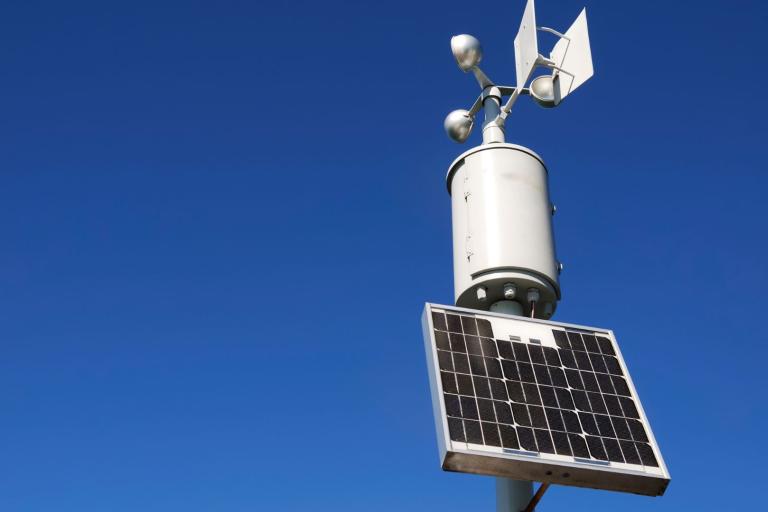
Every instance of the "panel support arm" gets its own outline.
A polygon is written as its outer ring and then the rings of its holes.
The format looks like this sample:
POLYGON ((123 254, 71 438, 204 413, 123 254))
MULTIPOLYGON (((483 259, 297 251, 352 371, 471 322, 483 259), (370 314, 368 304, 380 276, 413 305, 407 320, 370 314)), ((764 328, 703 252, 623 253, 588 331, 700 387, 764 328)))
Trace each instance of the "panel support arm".
POLYGON ((544 494, 551 484, 548 483, 542 483, 539 487, 535 494, 531 499, 527 507, 520 512, 534 512, 536 506, 542 498, 544 494))

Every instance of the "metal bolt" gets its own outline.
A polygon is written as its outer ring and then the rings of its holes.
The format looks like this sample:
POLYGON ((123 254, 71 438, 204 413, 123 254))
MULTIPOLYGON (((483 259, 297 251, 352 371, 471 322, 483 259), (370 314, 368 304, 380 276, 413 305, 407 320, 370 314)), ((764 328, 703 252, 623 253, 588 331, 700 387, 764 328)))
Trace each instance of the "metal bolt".
POLYGON ((503 287, 503 291, 505 299, 509 300, 513 300, 516 296, 517 290, 517 286, 513 283, 505 283, 503 287))

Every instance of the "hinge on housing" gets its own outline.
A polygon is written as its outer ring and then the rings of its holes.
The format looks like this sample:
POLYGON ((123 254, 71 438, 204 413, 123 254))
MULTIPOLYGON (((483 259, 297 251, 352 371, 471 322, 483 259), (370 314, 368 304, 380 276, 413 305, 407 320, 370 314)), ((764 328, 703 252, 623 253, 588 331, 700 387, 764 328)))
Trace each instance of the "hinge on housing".
POLYGON ((465 240, 466 254, 467 260, 470 261, 471 257, 474 253, 472 252, 471 245, 471 235, 467 235, 465 240))
MULTIPOLYGON (((466 219, 466 224, 467 234, 465 240, 465 245, 467 261, 469 262, 473 254, 471 240, 472 236, 471 235, 470 206, 469 203, 465 209, 467 218, 466 219)), ((468 199, 471 195, 469 183, 469 175, 467 174, 464 178, 464 198, 466 203, 468 204, 468 199)))

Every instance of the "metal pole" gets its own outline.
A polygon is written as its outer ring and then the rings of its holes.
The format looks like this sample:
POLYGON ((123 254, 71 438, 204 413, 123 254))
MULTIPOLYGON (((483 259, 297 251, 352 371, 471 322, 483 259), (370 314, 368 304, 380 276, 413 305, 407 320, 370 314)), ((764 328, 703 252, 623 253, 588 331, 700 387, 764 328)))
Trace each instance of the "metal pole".
MULTIPOLYGON (((521 512, 528 506, 533 496, 533 482, 512 480, 503 478, 496 478, 496 512, 521 512)), ((494 312, 519 316, 523 316, 523 310, 522 306, 519 302, 512 300, 502 300, 491 305, 490 310, 494 312)))
POLYGON ((533 496, 533 482, 513 480, 502 478, 496 478, 496 512, 523 512, 530 502, 533 496))
POLYGON ((483 95, 483 103, 485 118, 482 129, 483 140, 483 144, 496 143, 505 143, 505 134, 503 126, 499 121, 501 110, 501 92, 499 88, 494 86, 484 88, 483 95))

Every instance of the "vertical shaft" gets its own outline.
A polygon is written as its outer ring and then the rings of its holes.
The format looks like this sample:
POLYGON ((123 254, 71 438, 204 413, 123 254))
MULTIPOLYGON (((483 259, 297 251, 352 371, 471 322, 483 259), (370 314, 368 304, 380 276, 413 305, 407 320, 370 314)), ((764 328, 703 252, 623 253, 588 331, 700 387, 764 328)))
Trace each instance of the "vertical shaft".
MULTIPOLYGON (((533 495, 533 483, 526 481, 520 481, 503 478, 496 478, 496 512, 521 512, 529 503, 533 495)), ((502 300, 491 305, 490 310, 494 312, 499 313, 522 316, 523 312, 522 306, 519 302, 511 300, 502 300)))
POLYGON ((496 478, 496 512, 522 512, 527 507, 533 496, 533 482, 514 480, 502 478, 496 478))
POLYGON ((499 122, 499 115, 501 111, 501 92, 497 87, 491 86, 483 90, 483 103, 485 118, 482 129, 483 140, 483 144, 496 143, 501 143, 505 142, 505 135, 503 127, 499 122))

